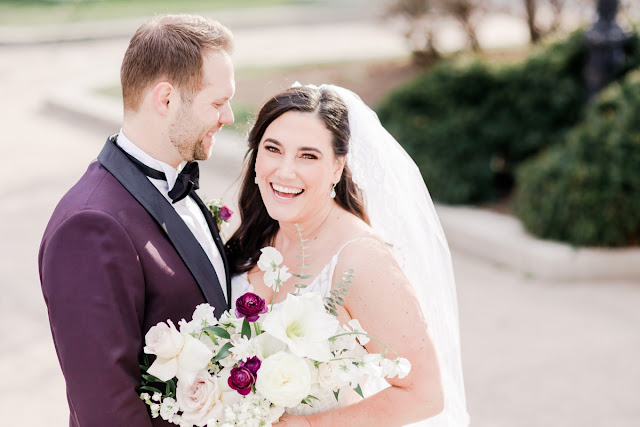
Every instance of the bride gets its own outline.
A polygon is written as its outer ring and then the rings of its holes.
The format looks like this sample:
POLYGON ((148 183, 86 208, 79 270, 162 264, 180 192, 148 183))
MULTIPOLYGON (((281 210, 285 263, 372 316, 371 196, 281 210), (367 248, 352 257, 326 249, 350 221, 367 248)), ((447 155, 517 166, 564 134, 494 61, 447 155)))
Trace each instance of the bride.
MULTIPOLYGON (((345 325, 351 318, 358 319, 364 330, 382 341, 412 363, 412 370, 405 379, 391 379, 383 386, 369 384, 366 388, 375 393, 361 400, 340 391, 340 402, 333 395, 319 396, 313 407, 303 405, 289 409, 276 426, 351 426, 416 425, 434 427, 456 427, 468 425, 461 368, 455 288, 448 247, 430 198, 415 164, 380 124, 375 114, 354 93, 342 88, 324 85, 320 87, 294 87, 274 96, 264 104, 250 133, 246 169, 239 201, 242 223, 227 244, 233 274, 232 291, 235 299, 249 290, 271 301, 271 289, 263 284, 262 273, 256 265, 263 247, 272 246, 282 253, 285 263, 293 272, 301 262, 301 233, 309 246, 304 274, 312 277, 301 292, 319 292, 325 297, 345 271, 352 268, 354 276, 343 306, 338 308, 338 320, 345 325)), ((276 298, 276 304, 295 291, 293 279, 283 284, 276 298)), ((372 340, 365 347, 369 353, 379 353, 384 349, 372 340)))

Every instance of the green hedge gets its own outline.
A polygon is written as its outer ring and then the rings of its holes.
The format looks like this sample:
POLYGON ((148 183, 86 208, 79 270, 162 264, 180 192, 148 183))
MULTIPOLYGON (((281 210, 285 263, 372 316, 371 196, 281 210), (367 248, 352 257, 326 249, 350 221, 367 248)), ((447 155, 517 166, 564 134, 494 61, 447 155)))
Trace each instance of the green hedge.
POLYGON ((566 144, 556 146, 523 165, 517 173, 518 188, 512 206, 515 213, 530 232, 541 237, 567 242, 579 246, 627 246, 639 244, 640 238, 640 70, 628 75, 625 82, 608 87, 587 110, 585 120, 569 134, 566 144))
MULTIPOLYGON (((581 119, 586 101, 582 75, 587 53, 582 32, 577 31, 565 40, 542 49, 521 64, 498 68, 482 62, 463 64, 445 61, 389 95, 377 109, 381 121, 406 149, 419 166, 434 199, 444 203, 460 204, 486 202, 502 197, 512 189, 515 168, 523 161, 543 149, 563 141, 567 132, 581 119)), ((620 74, 640 62, 640 54, 633 57, 620 74)))

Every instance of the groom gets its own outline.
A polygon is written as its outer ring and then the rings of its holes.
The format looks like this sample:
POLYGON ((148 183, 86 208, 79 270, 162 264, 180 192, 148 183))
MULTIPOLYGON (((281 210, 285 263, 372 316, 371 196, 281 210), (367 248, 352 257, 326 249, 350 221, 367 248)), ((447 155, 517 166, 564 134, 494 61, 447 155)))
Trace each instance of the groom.
POLYGON ((158 17, 142 25, 131 40, 122 64, 121 79, 125 114, 121 132, 109 138, 99 155, 76 185, 60 201, 45 231, 39 254, 39 272, 54 341, 65 380, 70 413, 70 426, 160 426, 169 424, 159 418, 151 419, 136 390, 141 381, 139 365, 143 351, 145 333, 160 321, 189 319, 197 305, 206 302, 214 306, 218 316, 229 306, 230 282, 225 253, 213 218, 194 190, 198 188, 198 167, 194 160, 207 160, 210 156, 215 133, 234 120, 229 103, 235 89, 233 66, 230 59, 232 35, 226 27, 197 16, 175 15, 158 17), (180 164, 189 161, 179 174, 180 164))

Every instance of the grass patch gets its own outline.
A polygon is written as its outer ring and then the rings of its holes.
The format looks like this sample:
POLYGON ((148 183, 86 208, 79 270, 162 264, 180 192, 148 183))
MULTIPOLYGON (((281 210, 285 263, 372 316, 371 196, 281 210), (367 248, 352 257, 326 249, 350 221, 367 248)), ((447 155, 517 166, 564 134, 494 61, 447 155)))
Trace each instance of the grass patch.
MULTIPOLYGON (((27 26, 58 24, 77 22, 142 17, 168 13, 185 13, 215 11, 225 9, 238 9, 298 3, 301 1, 287 0, 187 0, 92 0, 0 0, 0 26, 18 25, 27 26)), ((312 3, 314 0, 305 0, 305 3, 312 3)))

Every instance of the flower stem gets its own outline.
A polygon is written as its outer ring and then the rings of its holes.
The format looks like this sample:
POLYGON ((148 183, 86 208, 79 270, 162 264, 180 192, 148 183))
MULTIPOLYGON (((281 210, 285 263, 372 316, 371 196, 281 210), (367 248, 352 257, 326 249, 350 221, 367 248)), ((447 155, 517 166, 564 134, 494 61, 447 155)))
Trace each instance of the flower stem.
POLYGON ((330 341, 333 341, 339 337, 343 336, 354 335, 361 335, 366 336, 375 341, 381 345, 386 349, 390 351, 396 355, 396 357, 400 357, 400 355, 394 350, 376 338, 366 333, 357 331, 352 331, 354 332, 348 332, 335 335, 329 338, 330 341))
POLYGON ((276 267, 278 272, 278 275, 276 280, 274 284, 274 290, 272 299, 270 307, 270 313, 273 309, 273 308, 275 301, 276 294, 278 290, 278 288, 281 282, 280 275, 280 268, 278 267, 276 267))

